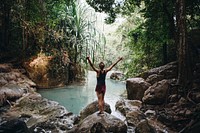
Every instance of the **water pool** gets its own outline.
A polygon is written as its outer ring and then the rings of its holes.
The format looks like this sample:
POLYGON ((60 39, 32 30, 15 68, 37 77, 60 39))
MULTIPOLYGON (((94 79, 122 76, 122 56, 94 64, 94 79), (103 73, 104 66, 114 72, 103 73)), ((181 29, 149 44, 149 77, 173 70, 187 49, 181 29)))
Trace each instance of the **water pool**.
MULTIPOLYGON (((65 87, 52 89, 42 89, 38 90, 38 94, 39 93, 44 97, 50 100, 56 101, 61 105, 62 105, 69 111, 74 113, 75 114, 79 114, 80 111, 89 104, 94 101, 97 100, 95 89, 96 83, 96 73, 92 71, 88 71, 88 72, 85 83, 80 85, 70 85, 65 87)), ((126 88, 125 84, 121 82, 112 80, 110 79, 109 78, 111 72, 110 71, 107 75, 106 82, 106 89, 107 87, 105 98, 105 102, 109 104, 111 106, 112 114, 115 113, 115 103, 121 98, 123 98, 119 95, 123 94, 126 88)))

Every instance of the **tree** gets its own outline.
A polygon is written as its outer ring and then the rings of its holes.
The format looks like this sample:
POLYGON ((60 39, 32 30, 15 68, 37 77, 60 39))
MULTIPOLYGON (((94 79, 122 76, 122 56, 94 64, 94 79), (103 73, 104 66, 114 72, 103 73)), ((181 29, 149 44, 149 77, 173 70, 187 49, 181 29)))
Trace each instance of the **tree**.
MULTIPOLYGON (((200 15, 199 4, 199 0, 187 1, 177 1, 176 3, 172 0, 150 0, 152 1, 146 0, 126 0, 122 2, 117 4, 118 6, 111 6, 119 8, 118 10, 114 9, 114 11, 119 11, 125 15, 131 17, 138 6, 140 9, 141 7, 140 13, 142 14, 145 20, 144 22, 131 30, 129 30, 129 36, 131 40, 132 35, 132 41, 130 40, 129 47, 135 47, 132 45, 137 45, 136 43, 140 44, 145 55, 148 55, 145 60, 145 64, 146 63, 150 62, 149 67, 154 67, 159 65, 168 63, 168 62, 176 60, 179 62, 178 83, 184 86, 185 82, 189 79, 191 73, 191 69, 189 65, 189 58, 191 46, 187 42, 187 31, 193 30, 195 28, 200 28, 199 24, 200 20, 199 15, 200 15), (160 61, 162 57, 163 61, 160 61), (156 62, 156 64, 150 64, 156 62), (143 6, 144 4, 144 8, 141 8, 143 6)), ((96 1, 99 5, 98 0, 94 0, 93 4, 94 6, 96 1)), ((136 50, 138 49, 133 48, 133 54, 136 50)), ((115 3, 112 5, 117 5, 115 3)), ((140 57, 145 57, 144 55, 140 57)))
POLYGON ((178 79, 177 83, 181 86, 179 87, 186 87, 187 84, 191 77, 191 70, 189 60, 189 49, 187 40, 187 36, 186 19, 186 15, 185 10, 186 12, 185 5, 185 0, 176 0, 176 12, 177 30, 177 36, 178 52, 177 57, 178 55, 178 79))

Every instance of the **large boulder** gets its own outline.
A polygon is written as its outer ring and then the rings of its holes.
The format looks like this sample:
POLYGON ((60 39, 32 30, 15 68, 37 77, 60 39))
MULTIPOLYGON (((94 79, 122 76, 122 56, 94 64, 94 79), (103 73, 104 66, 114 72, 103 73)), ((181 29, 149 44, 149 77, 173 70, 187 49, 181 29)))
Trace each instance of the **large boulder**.
POLYGON ((149 104, 155 105, 159 104, 163 104, 165 102, 167 95, 169 87, 169 83, 168 80, 163 80, 161 81, 160 81, 156 83, 150 87, 145 91, 144 96, 142 99, 144 103, 149 104))
MULTIPOLYGON (((98 101, 95 101, 85 107, 80 113, 80 119, 82 120, 88 116, 98 111, 99 110, 98 105, 98 101)), ((104 108, 105 112, 109 113, 110 115, 111 113, 111 109, 109 104, 105 103, 105 107, 104 108)))
POLYGON ((125 99, 117 101, 115 106, 116 110, 117 110, 123 114, 125 117, 127 113, 134 110, 140 110, 140 109, 142 106, 142 102, 138 100, 126 100, 125 99))
POLYGON ((164 76, 163 75, 153 74, 149 76, 146 80, 146 82, 150 83, 152 85, 155 83, 160 81, 164 79, 164 76))
POLYGON ((68 52, 64 53, 61 52, 60 54, 56 54, 53 56, 47 56, 43 54, 38 55, 38 56, 28 60, 28 61, 24 63, 24 66, 31 80, 32 80, 36 83, 38 88, 53 88, 63 86, 67 84, 72 80, 73 81, 78 75, 79 70, 80 72, 80 66, 77 64, 73 63, 69 64, 70 61, 67 53, 68 52), (58 58, 62 58, 62 60, 58 62, 58 58))
POLYGON ((73 132, 84 133, 106 133, 110 132, 115 133, 126 133, 127 131, 127 127, 125 123, 121 120, 112 115, 105 112, 103 115, 98 115, 98 112, 96 112, 91 115, 87 117, 78 125, 76 130, 73 132))
POLYGON ((149 124, 147 120, 143 119, 144 120, 141 120, 135 130, 135 133, 156 133, 156 132, 155 128, 154 128, 149 124))
POLYGON ((139 122, 143 119, 144 119, 144 115, 140 110, 140 109, 142 106, 142 102, 138 100, 119 100, 121 101, 117 101, 115 108, 116 106, 116 110, 117 110, 123 114, 126 118, 127 124, 130 126, 134 126, 134 127, 138 125, 139 122))
POLYGON ((123 73, 119 71, 114 71, 116 72, 113 72, 110 76, 111 79, 116 80, 122 80, 124 76, 124 74, 123 73))
POLYGON ((9 103, 10 100, 15 100, 23 96, 23 94, 30 92, 34 92, 35 91, 34 87, 36 87, 36 84, 21 73, 21 71, 17 69, 13 69, 11 65, 7 64, 0 64, 0 99, 0 106, 4 105, 4 103, 9 103))
POLYGON ((142 74, 139 75, 139 77, 141 77, 145 79, 145 80, 151 75, 155 74, 160 75, 162 75, 166 78, 164 79, 169 79, 176 78, 177 76, 177 62, 173 62, 169 63, 165 65, 155 68, 152 69, 142 73, 142 74))
POLYGON ((2 87, 0 87, 0 105, 3 105, 7 100, 11 100, 16 99, 22 97, 22 96, 24 93, 23 87, 22 89, 19 85, 10 84, 2 87))
POLYGON ((144 95, 144 93, 148 88, 151 84, 146 82, 143 78, 131 78, 127 79, 126 83, 127 95, 128 99, 133 100, 142 100, 142 99, 144 95))

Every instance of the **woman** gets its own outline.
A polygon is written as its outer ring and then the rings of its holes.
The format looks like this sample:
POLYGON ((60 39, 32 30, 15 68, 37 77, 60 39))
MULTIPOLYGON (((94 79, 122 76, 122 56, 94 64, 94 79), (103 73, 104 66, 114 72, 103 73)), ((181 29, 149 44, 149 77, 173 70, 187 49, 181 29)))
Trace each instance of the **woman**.
POLYGON ((104 97, 106 90, 106 86, 105 81, 107 72, 111 70, 118 62, 122 60, 122 57, 121 57, 114 63, 109 67, 104 69, 105 65, 102 61, 101 63, 100 61, 99 66, 100 69, 98 69, 95 67, 94 66, 90 59, 90 57, 85 58, 88 60, 90 65, 95 72, 96 72, 97 76, 97 83, 95 91, 96 91, 96 94, 98 98, 98 102, 99 112, 98 114, 103 114, 104 112, 104 97))

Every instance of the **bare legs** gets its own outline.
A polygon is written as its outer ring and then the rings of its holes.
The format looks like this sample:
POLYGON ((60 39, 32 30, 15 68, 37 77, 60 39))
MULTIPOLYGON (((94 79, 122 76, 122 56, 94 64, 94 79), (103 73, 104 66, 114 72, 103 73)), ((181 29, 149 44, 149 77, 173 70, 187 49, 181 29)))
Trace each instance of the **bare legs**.
POLYGON ((99 110, 100 112, 98 113, 103 113, 104 111, 104 103, 105 105, 104 98, 104 94, 102 93, 96 92, 98 99, 98 104, 99 110))

